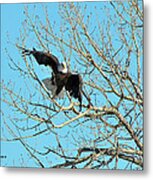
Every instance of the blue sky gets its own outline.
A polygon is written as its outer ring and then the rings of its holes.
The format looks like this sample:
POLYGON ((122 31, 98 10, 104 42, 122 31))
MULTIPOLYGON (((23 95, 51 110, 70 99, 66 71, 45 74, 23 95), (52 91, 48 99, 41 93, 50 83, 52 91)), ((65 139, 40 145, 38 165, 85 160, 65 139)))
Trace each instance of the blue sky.
MULTIPOLYGON (((30 14, 38 14, 43 21, 44 15, 41 4, 38 3, 34 4, 5 4, 1 5, 1 79, 6 82, 10 81, 15 82, 15 90, 20 91, 17 87, 21 87, 23 94, 29 96, 24 84, 26 80, 22 82, 21 77, 17 72, 11 71, 8 65, 8 57, 5 50, 6 46, 9 53, 12 58, 17 60, 18 62, 22 64, 22 58, 16 49, 15 44, 18 40, 21 27, 22 29, 22 24, 25 18, 24 15, 24 6, 28 6, 30 14), (35 11, 32 10, 36 7, 35 11)), ((6 159, 2 160, 2 164, 8 166, 14 166, 12 165, 19 166, 37 166, 36 162, 33 161, 27 153, 22 144, 17 141, 13 142, 2 142, 1 151, 2 149, 2 155, 9 157, 6 159), (23 164, 22 159, 25 159, 23 164)), ((33 143, 35 148, 38 148, 43 151, 43 143, 49 145, 49 142, 52 142, 56 147, 56 140, 54 136, 46 137, 45 135, 38 138, 35 138, 31 140, 28 140, 28 144, 33 143)), ((59 27, 61 23, 61 19, 58 13, 58 3, 44 3, 51 9, 51 13, 50 17, 52 21, 56 21, 55 31, 59 32, 59 27)), ((105 19, 104 14, 100 8, 104 4, 99 2, 94 3, 90 2, 91 3, 85 3, 88 5, 88 9, 87 13, 94 10, 94 5, 98 6, 97 7, 97 14, 105 19)), ((35 63, 35 67, 39 73, 41 79, 49 76, 48 71, 43 67, 40 69, 35 63)), ((11 114, 15 115, 17 113, 10 109, 2 102, 2 110, 7 114, 11 114)), ((58 130, 61 135, 66 135, 70 128, 65 128, 62 130, 58 130)), ((61 54, 55 48, 54 50, 51 45, 50 48, 53 50, 57 57, 61 58, 61 54)), ((26 43, 28 48, 32 48, 34 46, 33 42, 29 41, 26 43)), ((114 36, 114 47, 118 48, 120 46, 120 42, 117 43, 114 36)), ((81 129, 75 129, 72 131, 82 134, 81 129)), ((59 159, 54 155, 51 161, 55 162, 59 159)), ((119 165, 120 169, 124 165, 124 161, 121 161, 119 165)), ((68 148, 75 148, 70 144, 64 145, 68 148)), ((91 28, 94 28, 94 16, 93 18, 91 28)), ((46 163, 46 168, 48 165, 46 159, 42 159, 43 162, 46 163)), ((112 29, 112 34, 115 29, 115 27, 113 24, 110 26, 114 26, 112 29)), ((116 100, 112 95, 112 101, 116 102, 116 100)), ((31 125, 36 125, 32 120, 31 125)), ((10 137, 6 131, 6 136, 10 137)), ((96 32, 99 30, 96 26, 96 32)), ((71 68, 74 69, 73 63, 71 68)), ((43 129, 45 128, 45 124, 42 128, 43 129)), ((133 62, 133 68, 135 65, 133 62)), ((19 117, 22 116, 20 113, 19 117)), ((90 132, 85 131, 89 134, 90 132)), ((95 39, 97 40, 95 34, 95 39)), ((132 74, 132 68, 131 71, 132 74)), ((101 99, 100 102, 101 104, 101 99)))

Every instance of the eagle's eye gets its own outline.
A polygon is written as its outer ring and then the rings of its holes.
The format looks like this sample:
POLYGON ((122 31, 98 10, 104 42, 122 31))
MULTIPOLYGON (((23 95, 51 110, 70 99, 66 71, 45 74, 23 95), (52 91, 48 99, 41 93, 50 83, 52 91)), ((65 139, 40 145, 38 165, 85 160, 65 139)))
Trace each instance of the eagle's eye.
POLYGON ((62 62, 62 67, 65 68, 65 64, 63 63, 62 62))

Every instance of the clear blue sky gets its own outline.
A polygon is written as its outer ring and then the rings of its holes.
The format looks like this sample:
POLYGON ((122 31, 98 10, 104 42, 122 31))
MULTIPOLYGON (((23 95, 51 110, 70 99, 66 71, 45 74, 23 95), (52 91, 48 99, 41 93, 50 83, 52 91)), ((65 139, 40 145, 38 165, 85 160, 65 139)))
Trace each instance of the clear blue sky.
MULTIPOLYGON (((26 4, 5 4, 1 5, 1 79, 5 80, 5 82, 12 81, 16 83, 16 86, 23 87, 25 87, 24 83, 21 79, 20 75, 14 71, 10 71, 10 69, 8 65, 8 58, 5 52, 5 51, 6 46, 8 50, 10 55, 15 59, 17 59, 17 61, 22 60, 21 56, 18 52, 15 46, 16 41, 17 43, 17 39, 19 36, 21 26, 22 28, 22 23, 25 18, 23 13, 24 9, 24 7, 28 5, 26 4)), ((8 166, 19 166, 22 164, 22 166, 37 166, 35 162, 32 160, 24 149, 22 145, 17 141, 13 142, 2 142, 3 147, 1 148, 2 152, 2 155, 7 156, 7 158, 3 160, 2 159, 2 164, 8 166), (22 163, 22 158, 24 159, 25 163, 26 164, 22 163)), ((56 23, 60 25, 60 17, 58 13, 58 3, 46 3, 46 4, 51 10, 51 15, 52 21, 56 21, 56 23)), ((31 142, 36 144, 36 147, 41 148, 39 149, 43 148, 43 146, 42 142, 48 144, 50 143, 48 142, 53 142, 54 144, 54 137, 48 137, 48 135, 46 140, 44 135, 43 137, 39 137, 39 139, 35 139, 31 140, 31 142)), ((104 5, 102 1, 102 3, 98 2, 94 3, 90 2, 91 3, 86 3, 88 6, 89 10, 93 11, 93 7, 95 4, 98 8, 97 12, 100 16, 104 16, 103 12, 101 11, 100 11, 100 7, 104 5)), ((44 14, 42 10, 41 4, 37 3, 36 6, 36 12, 34 13, 39 14, 39 15, 42 19, 44 18, 44 14)), ((10 109, 8 109, 6 105, 2 103, 2 110, 9 114, 14 112, 10 109)), ((29 10, 29 11, 32 15, 33 11, 34 4, 28 4, 29 10)), ((45 75, 40 71, 40 75, 41 79, 47 77, 48 75, 47 70, 45 75)), ((61 134, 65 135, 68 130, 69 129, 63 129, 65 130, 61 130, 61 134)), ((26 42, 29 47, 29 48, 33 47, 33 43, 31 46, 31 42, 26 42)), ((124 164, 124 160, 123 162, 121 161, 119 165, 121 169, 124 164)), ((56 56, 60 57, 60 53, 58 53, 55 49, 56 56)), ((55 162, 57 161, 56 157, 53 157, 52 161, 55 162)), ((26 89, 23 89, 23 93, 27 93, 26 89)), ((56 26, 57 33, 59 31, 58 26, 56 26)), ((47 166, 47 162, 43 159, 47 166)), ((117 47, 121 44, 116 44, 117 47)), ((94 23, 94 19, 93 17, 93 21, 94 23)), ((8 135, 7 132, 6 135, 8 135)))

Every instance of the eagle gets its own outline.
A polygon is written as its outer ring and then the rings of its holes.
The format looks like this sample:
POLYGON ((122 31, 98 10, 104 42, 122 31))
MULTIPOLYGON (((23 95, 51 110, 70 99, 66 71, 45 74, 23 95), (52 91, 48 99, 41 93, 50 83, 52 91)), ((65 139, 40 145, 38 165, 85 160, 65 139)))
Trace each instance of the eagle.
POLYGON ((43 82, 48 90, 52 90, 52 87, 55 87, 55 92, 54 90, 53 98, 58 97, 58 96, 63 90, 64 89, 68 92, 71 97, 73 97, 79 101, 80 105, 80 112, 82 108, 82 85, 83 83, 82 78, 80 75, 80 74, 70 72, 67 67, 66 63, 64 62, 60 63, 57 57, 49 52, 46 52, 38 51, 34 48, 31 50, 23 48, 22 49, 22 55, 24 56, 28 56, 32 55, 36 60, 39 65, 49 66, 52 69, 52 73, 51 78, 46 78, 48 79, 43 80, 43 82))

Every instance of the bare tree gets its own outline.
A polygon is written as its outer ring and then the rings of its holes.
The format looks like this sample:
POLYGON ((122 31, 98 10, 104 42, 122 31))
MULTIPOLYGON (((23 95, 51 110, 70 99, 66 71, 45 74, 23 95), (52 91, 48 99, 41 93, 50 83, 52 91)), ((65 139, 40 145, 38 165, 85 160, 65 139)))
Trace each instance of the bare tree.
POLYGON ((1 84, 3 93, 1 99, 10 110, 10 115, 1 110, 3 127, 5 129, 2 133, 2 141, 17 141, 22 144, 25 151, 34 163, 36 167, 79 168, 104 169, 136 169, 141 170, 143 167, 143 11, 142 2, 134 1, 128 1, 126 2, 105 2, 101 7, 93 6, 90 13, 90 4, 74 3, 59 3, 60 25, 52 21, 52 14, 47 7, 43 6, 44 16, 43 18, 35 13, 31 14, 27 5, 24 10, 25 21, 23 22, 21 32, 16 44, 17 49, 21 55, 20 47, 32 48, 33 46, 40 50, 49 51, 56 55, 56 51, 60 53, 60 58, 66 62, 70 70, 79 72, 83 79, 83 89, 87 97, 83 96, 82 112, 79 112, 79 103, 73 99, 70 98, 68 93, 65 93, 64 99, 52 99, 52 94, 45 88, 41 78, 44 74, 50 76, 50 70, 43 67, 38 66, 33 57, 20 57, 20 59, 16 59, 7 52, 10 70, 17 72, 20 76, 21 81, 26 85, 24 87, 17 85, 15 81, 6 82, 3 76, 1 84))

